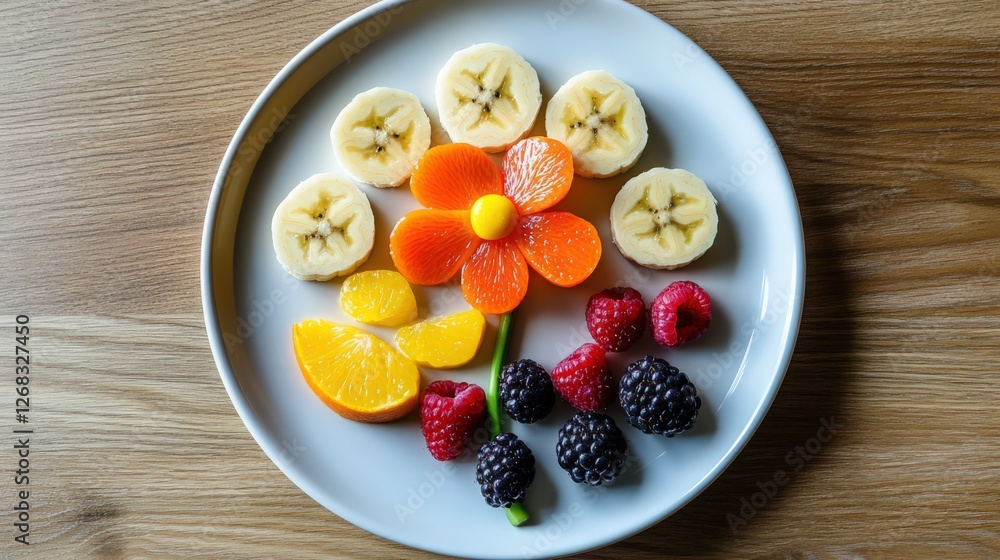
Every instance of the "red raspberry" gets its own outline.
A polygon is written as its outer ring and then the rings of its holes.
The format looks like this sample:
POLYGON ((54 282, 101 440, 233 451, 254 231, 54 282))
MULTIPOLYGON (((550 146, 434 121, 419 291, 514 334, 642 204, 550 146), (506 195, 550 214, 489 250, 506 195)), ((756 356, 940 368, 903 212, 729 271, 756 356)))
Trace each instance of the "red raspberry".
POLYGON ((697 283, 686 281, 677 281, 666 287, 654 300, 650 308, 653 333, 657 342, 668 347, 673 347, 699 338, 709 327, 711 320, 711 298, 697 283))
POLYGON ((607 363, 605 350, 596 344, 586 343, 568 357, 555 366, 551 372, 551 377, 555 391, 568 403, 579 410, 591 412, 605 408, 614 392, 614 381, 607 363))
POLYGON ((422 432, 431 455, 439 461, 447 461, 457 458, 464 450, 467 442, 482 419, 486 406, 486 396, 482 388, 473 384, 443 380, 431 383, 422 393, 420 412, 422 432))
POLYGON ((640 293, 634 289, 625 287, 616 287, 601 292, 591 297, 586 308, 586 320, 589 331, 596 342, 610 352, 621 352, 626 350, 640 338, 646 327, 646 311, 644 302, 640 293))

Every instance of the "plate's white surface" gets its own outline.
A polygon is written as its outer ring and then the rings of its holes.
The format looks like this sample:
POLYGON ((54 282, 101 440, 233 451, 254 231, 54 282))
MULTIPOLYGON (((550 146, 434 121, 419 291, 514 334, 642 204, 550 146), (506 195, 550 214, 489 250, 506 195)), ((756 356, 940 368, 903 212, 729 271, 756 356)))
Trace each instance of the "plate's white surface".
MULTIPOLYGON (((380 22, 347 30, 338 40, 359 51, 319 83, 298 104, 261 153, 240 211, 233 261, 237 325, 242 329, 239 357, 227 353, 210 289, 205 288, 209 333, 224 380, 245 423, 269 456, 299 487, 336 514, 376 534, 415 547, 465 557, 531 557, 565 555, 613 542, 643 529, 680 508, 713 481, 751 436, 774 397, 790 357, 800 315, 804 264, 801 226, 790 179, 768 131, 741 90, 707 54, 663 21, 619 0, 505 0, 501 1, 421 0, 382 13, 380 22), (396 87, 417 93, 436 122, 433 89, 436 72, 455 50, 486 41, 511 45, 536 67, 546 99, 569 77, 588 69, 606 69, 636 88, 650 120, 650 142, 638 164, 628 173, 610 180, 578 180, 560 207, 590 220, 601 232, 605 253, 594 276, 571 290, 555 288, 533 273, 528 295, 517 318, 509 358, 531 358, 550 368, 588 338, 582 312, 589 295, 618 283, 637 287, 649 301, 668 283, 682 278, 697 281, 713 296, 714 322, 704 338, 678 349, 659 348, 648 335, 631 352, 610 358, 617 372, 645 353, 663 357, 689 374, 705 401, 695 429, 675 439, 644 435, 628 426, 616 404, 611 412, 629 439, 634 462, 613 488, 594 489, 574 484, 557 465, 554 451, 558 429, 572 412, 563 404, 536 426, 508 425, 535 451, 539 472, 525 504, 536 523, 516 529, 482 500, 474 479, 474 461, 439 464, 425 451, 416 415, 388 425, 364 425, 341 419, 313 395, 297 370, 290 341, 291 324, 313 316, 352 323, 338 307, 339 281, 303 284, 284 273, 272 253, 269 226, 274 209, 293 186, 313 173, 339 171, 327 134, 340 109, 357 93, 376 86, 396 87), (715 246, 699 262, 678 271, 651 271, 629 264, 612 245, 607 214, 618 188, 630 178, 656 165, 692 170, 709 184, 720 203, 720 232, 715 246)), ((376 249, 362 269, 391 268, 387 235, 398 218, 417 206, 406 186, 391 191, 365 187, 377 216, 376 249)), ((415 289, 425 317, 466 308, 458 285, 415 289)), ((486 342, 473 366, 449 373, 424 369, 425 381, 443 378, 473 381, 485 387, 496 318, 492 316, 486 342)), ((371 329, 391 342, 393 329, 371 329)), ((212 267, 211 250, 206 248, 205 269, 212 267)), ((213 196, 210 224, 219 201, 213 196)))

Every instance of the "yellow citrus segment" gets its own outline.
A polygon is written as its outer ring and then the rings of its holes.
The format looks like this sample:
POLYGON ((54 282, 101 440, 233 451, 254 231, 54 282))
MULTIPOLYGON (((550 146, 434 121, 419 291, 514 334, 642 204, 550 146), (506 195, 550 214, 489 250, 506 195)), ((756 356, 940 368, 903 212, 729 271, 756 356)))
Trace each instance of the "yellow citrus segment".
POLYGON ((353 327, 320 320, 307 320, 293 326, 292 332, 295 354, 305 380, 316 395, 341 416, 359 422, 386 422, 400 418, 416 408, 418 402, 420 374, 415 364, 379 338, 353 327))
POLYGON ((375 325, 388 326, 397 326, 415 320, 418 312, 415 297, 407 280, 398 272, 387 270, 374 270, 353 274, 344 281, 340 292, 342 310, 359 322, 375 325))
POLYGON ((479 310, 471 310, 447 316, 434 318, 399 329, 396 335, 396 343, 404 353, 420 365, 441 369, 454 368, 467 364, 476 356, 482 343, 485 327, 485 318, 479 310))

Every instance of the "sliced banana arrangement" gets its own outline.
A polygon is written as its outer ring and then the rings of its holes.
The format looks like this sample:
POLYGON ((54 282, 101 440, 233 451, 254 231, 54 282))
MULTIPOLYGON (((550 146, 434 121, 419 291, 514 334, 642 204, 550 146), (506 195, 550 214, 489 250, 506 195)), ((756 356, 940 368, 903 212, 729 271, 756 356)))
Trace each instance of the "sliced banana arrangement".
POLYGON ((331 138, 337 159, 343 169, 356 180, 381 188, 398 186, 407 180, 417 162, 431 144, 431 126, 430 121, 418 98, 414 94, 398 89, 377 87, 357 95, 340 113, 331 130, 331 138))
POLYGON ((317 174, 302 182, 292 190, 277 208, 272 219, 272 242, 279 262, 288 273, 301 280, 325 281, 335 277, 351 273, 367 259, 374 245, 374 216, 367 196, 349 179, 332 174, 317 174))
POLYGON ((617 175, 631 168, 640 157, 648 141, 648 126, 644 109, 634 89, 605 71, 588 71, 573 77, 557 91, 547 106, 545 121, 547 135, 566 144, 573 154, 576 174, 588 178, 605 178, 617 175))
POLYGON ((541 106, 542 99, 539 80, 536 71, 522 56, 512 49, 502 45, 489 43, 475 45, 455 53, 438 74, 436 85, 436 99, 442 125, 453 142, 468 143, 489 152, 503 151, 528 134, 533 126, 541 106))
POLYGON ((718 229, 717 202, 705 183, 691 172, 681 169, 654 168, 633 178, 624 185, 616 197, 611 209, 611 225, 613 241, 625 257, 645 267, 656 269, 675 269, 687 265, 703 255, 713 245, 718 229))
MULTIPOLYGON (((537 72, 519 53, 504 45, 484 42, 454 53, 436 77, 435 96, 442 126, 452 141, 470 144, 488 152, 502 152, 529 134, 541 109, 542 97, 537 72)), ((718 231, 717 202, 703 180, 683 169, 654 168, 628 181, 616 196, 610 215, 613 242, 624 256, 642 266, 655 269, 676 269, 695 261, 713 245, 718 231)), ((350 179, 332 174, 318 174, 297 185, 279 206, 272 219, 272 239, 278 260, 287 272, 299 279, 324 281, 353 272, 368 258, 374 243, 374 216, 367 197, 350 179)), ((638 161, 647 145, 649 133, 645 110, 634 89, 606 71, 586 71, 568 80, 549 101, 545 116, 546 135, 567 145, 573 156, 575 174, 588 178, 609 178, 629 170, 638 161)), ((329 133, 336 157, 344 171, 354 179, 382 189, 405 183, 433 140, 430 119, 415 94, 397 89, 377 86, 356 96, 338 115, 329 133)))

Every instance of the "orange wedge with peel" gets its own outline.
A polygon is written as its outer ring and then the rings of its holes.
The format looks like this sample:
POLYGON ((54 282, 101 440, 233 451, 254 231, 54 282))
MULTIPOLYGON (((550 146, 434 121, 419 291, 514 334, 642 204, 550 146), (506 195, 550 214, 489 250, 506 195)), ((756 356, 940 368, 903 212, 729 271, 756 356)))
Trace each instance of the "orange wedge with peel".
POLYGON ((321 320, 307 320, 294 325, 292 331, 295 355, 304 378, 316 395, 331 408, 343 417, 360 422, 377 423, 395 420, 414 410, 418 403, 420 375, 414 362, 377 337, 353 327, 321 320))

